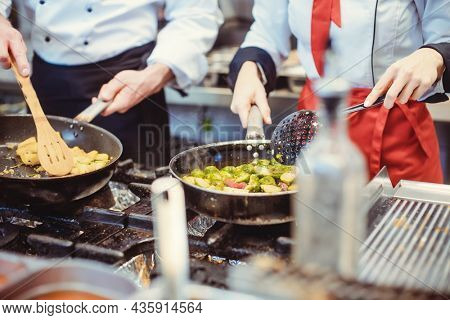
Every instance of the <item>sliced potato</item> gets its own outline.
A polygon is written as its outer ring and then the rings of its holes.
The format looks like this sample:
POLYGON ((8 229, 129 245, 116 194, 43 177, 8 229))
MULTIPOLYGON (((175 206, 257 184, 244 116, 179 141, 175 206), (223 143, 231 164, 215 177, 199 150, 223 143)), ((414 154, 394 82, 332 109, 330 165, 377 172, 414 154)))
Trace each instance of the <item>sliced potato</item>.
POLYGON ((109 159, 109 155, 105 153, 100 153, 96 155, 95 160, 98 161, 108 161, 109 159))
POLYGON ((38 157, 37 153, 23 153, 19 155, 23 163, 30 166, 38 165, 40 163, 38 157))
POLYGON ((92 151, 89 152, 89 154, 88 152, 86 156, 92 161, 96 160, 96 156, 99 154, 98 151, 94 150, 92 151))
MULTIPOLYGON (((106 167, 110 160, 109 154, 104 153, 100 153, 96 150, 93 150, 87 153, 80 147, 76 146, 70 149, 74 159, 74 166, 70 174, 81 174, 91 172, 106 167)), ((36 166, 40 164, 37 154, 37 142, 35 137, 30 137, 17 145, 16 153, 25 165, 36 166)), ((41 166, 34 169, 37 173, 45 171, 41 166)))

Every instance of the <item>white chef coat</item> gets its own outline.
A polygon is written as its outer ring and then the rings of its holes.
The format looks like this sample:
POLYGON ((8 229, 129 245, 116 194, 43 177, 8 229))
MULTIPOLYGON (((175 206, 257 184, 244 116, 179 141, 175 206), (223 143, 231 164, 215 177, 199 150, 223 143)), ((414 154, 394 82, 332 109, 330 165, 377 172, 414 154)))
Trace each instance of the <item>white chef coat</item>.
MULTIPOLYGON (((450 42, 450 0, 341 0, 341 29, 332 22, 330 29, 330 37, 335 51, 340 59, 339 71, 346 80, 355 88, 371 88, 390 65, 411 53, 425 44, 444 42, 450 42), (373 61, 371 59, 373 45, 373 61)), ((277 66, 286 58, 290 50, 290 43, 289 38, 292 32, 298 40, 297 48, 299 57, 308 77, 314 79, 319 77, 311 50, 311 24, 313 0, 255 0, 253 15, 255 20, 241 47, 258 47, 268 52, 277 66)), ((421 98, 424 99, 432 94, 445 92, 441 80, 421 98)), ((325 70, 333 67, 325 63, 325 70)))
MULTIPOLYGON (((201 81, 207 72, 208 66, 205 54, 212 47, 223 19, 216 0, 25 0, 25 4, 34 14, 34 24, 31 35, 33 50, 48 63, 63 65, 79 65, 93 63, 116 56, 127 50, 156 40, 156 46, 147 61, 149 65, 158 62, 168 65, 175 74, 177 87, 184 88, 201 81), (164 15, 168 23, 158 34, 158 10, 165 5, 164 15)), ((10 10, 11 0, 0 0, 0 14, 7 16, 10 10)))

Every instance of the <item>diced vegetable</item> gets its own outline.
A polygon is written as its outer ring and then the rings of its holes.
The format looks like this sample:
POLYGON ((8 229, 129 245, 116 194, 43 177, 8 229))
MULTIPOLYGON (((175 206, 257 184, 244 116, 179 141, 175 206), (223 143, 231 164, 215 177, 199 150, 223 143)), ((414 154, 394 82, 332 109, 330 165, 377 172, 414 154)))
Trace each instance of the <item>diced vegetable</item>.
POLYGON ((288 187, 289 187, 286 183, 282 182, 281 182, 278 184, 282 191, 288 191, 288 187))
POLYGON ((293 182, 295 178, 295 167, 281 164, 274 159, 254 159, 251 163, 247 163, 236 166, 227 166, 220 169, 214 166, 208 166, 203 169, 197 168, 193 170, 187 175, 183 177, 184 181, 194 184, 198 186, 212 190, 221 190, 229 192, 253 192, 265 192, 269 193, 287 191, 295 188, 293 182))

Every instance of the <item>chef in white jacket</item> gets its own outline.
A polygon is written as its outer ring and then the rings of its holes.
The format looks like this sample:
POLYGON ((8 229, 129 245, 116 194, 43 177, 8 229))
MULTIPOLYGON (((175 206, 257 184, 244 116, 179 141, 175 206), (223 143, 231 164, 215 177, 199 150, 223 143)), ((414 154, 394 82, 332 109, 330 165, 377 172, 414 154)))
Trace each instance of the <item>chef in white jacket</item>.
POLYGON ((349 98, 350 105, 363 102, 370 106, 381 94, 386 94, 385 107, 375 108, 352 114, 349 118, 349 132, 352 139, 359 147, 366 157, 370 177, 374 176, 383 166, 387 166, 392 181, 396 183, 401 179, 419 180, 439 183, 443 180, 437 139, 432 119, 423 101, 436 102, 447 99, 442 79, 447 67, 444 53, 450 40, 450 1, 446 0, 272 0, 255 0, 253 15, 255 20, 240 49, 231 63, 229 80, 234 92, 231 110, 239 115, 245 127, 251 104, 257 104, 261 110, 266 123, 271 123, 270 109, 267 100, 267 94, 274 88, 277 68, 290 51, 290 34, 294 34, 298 41, 297 48, 299 57, 309 79, 299 99, 299 108, 315 109, 317 100, 309 83, 321 77, 327 68, 332 68, 325 59, 324 52, 330 39, 337 57, 340 71, 353 88, 349 98))
POLYGON ((216 38, 222 17, 216 0, 48 0, 26 0, 25 4, 34 14, 33 28, 31 36, 33 53, 32 69, 26 58, 26 48, 20 33, 11 27, 7 19, 11 9, 11 0, 0 0, 0 63, 5 69, 10 67, 8 52, 13 55, 23 76, 32 73, 32 80, 45 112, 49 114, 73 117, 89 105, 94 96, 113 102, 94 123, 116 134, 124 144, 124 155, 151 167, 166 164, 169 159, 169 147, 168 116, 162 89, 169 84, 181 90, 201 81, 207 71, 207 62, 205 54, 212 46, 216 38), (166 24, 158 33, 158 15, 163 7, 166 24))

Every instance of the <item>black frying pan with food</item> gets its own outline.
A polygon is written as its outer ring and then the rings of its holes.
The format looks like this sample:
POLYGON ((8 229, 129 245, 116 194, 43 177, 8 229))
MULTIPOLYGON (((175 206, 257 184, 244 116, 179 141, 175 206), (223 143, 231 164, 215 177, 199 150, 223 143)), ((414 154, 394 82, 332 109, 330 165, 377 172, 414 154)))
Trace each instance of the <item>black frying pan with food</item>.
POLYGON ((15 150, 8 147, 11 143, 18 143, 37 134, 31 115, 7 115, 0 117, 0 171, 10 168, 14 169, 14 174, 5 174, 0 176, 0 202, 9 204, 28 205, 37 205, 63 203, 81 199, 94 193, 106 185, 112 176, 118 160, 122 152, 122 144, 113 134, 97 126, 67 118, 52 116, 47 116, 54 129, 59 132, 70 147, 78 146, 86 151, 96 150, 109 155, 112 159, 107 166, 89 173, 56 177, 48 177, 32 178, 36 173, 31 167, 23 165, 17 167, 18 160, 15 154, 15 150))
POLYGON ((190 149, 180 153, 172 159, 169 166, 172 175, 181 181, 184 187, 187 207, 200 214, 208 216, 220 221, 246 225, 264 225, 285 223, 293 220, 290 207, 290 196, 297 191, 289 191, 271 194, 265 193, 248 193, 244 194, 204 189, 188 183, 181 178, 196 168, 204 168, 209 165, 213 165, 219 168, 230 165, 234 166, 252 161, 256 155, 261 159, 271 159, 273 155, 270 140, 264 140, 261 115, 257 107, 253 107, 249 116, 247 140, 211 144, 190 149))

